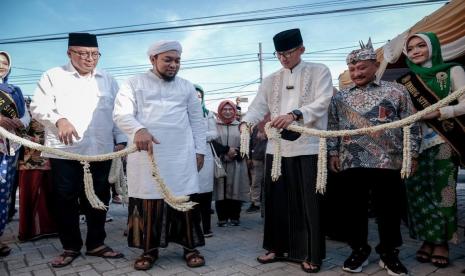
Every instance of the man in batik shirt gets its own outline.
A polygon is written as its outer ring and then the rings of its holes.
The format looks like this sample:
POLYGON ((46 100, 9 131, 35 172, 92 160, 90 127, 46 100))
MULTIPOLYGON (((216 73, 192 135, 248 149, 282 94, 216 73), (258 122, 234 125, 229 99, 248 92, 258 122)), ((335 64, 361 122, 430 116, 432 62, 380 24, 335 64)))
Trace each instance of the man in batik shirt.
MULTIPOLYGON (((402 243, 400 230, 401 212, 400 203, 402 195, 400 170, 402 165, 403 139, 403 133, 401 128, 396 128, 363 135, 346 136, 328 139, 329 161, 330 170, 340 173, 340 179, 344 179, 349 187, 347 196, 350 203, 344 209, 350 222, 347 226, 348 240, 353 252, 344 263, 343 270, 351 272, 361 272, 363 267, 368 264, 368 259, 371 249, 367 242, 368 226, 367 210, 368 206, 368 196, 370 189, 378 223, 379 243, 376 247, 376 251, 380 256, 380 266, 388 270, 390 275, 404 275, 408 273, 406 269, 398 258, 398 248, 402 243)), ((351 79, 353 84, 336 93, 331 102, 329 115, 328 130, 347 130, 374 126, 400 120, 414 113, 413 107, 406 89, 401 85, 395 83, 376 80, 376 72, 379 66, 370 40, 367 45, 362 45, 361 49, 353 51, 346 57, 351 79)), ((413 157, 418 156, 418 148, 420 139, 418 126, 414 125, 411 130, 412 152, 413 157)))

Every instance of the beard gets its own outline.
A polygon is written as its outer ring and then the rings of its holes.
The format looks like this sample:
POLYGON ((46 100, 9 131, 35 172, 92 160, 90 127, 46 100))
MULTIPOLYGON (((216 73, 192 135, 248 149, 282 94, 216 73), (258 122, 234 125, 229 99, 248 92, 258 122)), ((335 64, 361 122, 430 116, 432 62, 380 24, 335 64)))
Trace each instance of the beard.
POLYGON ((176 74, 172 76, 169 76, 165 74, 159 73, 162 79, 166 81, 173 81, 175 79, 176 75, 176 74))
POLYGON ((169 82, 174 80, 177 74, 176 72, 174 75, 168 75, 159 71, 158 68, 156 70, 159 76, 164 80, 169 82))

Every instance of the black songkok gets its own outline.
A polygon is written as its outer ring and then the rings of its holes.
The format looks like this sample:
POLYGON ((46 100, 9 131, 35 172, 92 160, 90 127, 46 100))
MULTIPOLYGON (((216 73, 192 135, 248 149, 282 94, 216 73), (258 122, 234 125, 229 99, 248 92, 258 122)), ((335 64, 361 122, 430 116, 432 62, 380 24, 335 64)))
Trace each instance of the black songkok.
POLYGON ((273 38, 275 49, 277 52, 281 52, 289 50, 297 47, 303 44, 303 42, 301 34, 299 29, 291 29, 289 30, 283 31, 275 35, 273 38))
POLYGON ((95 47, 98 47, 97 39, 96 35, 91 34, 87 33, 69 33, 68 47, 71 46, 95 47))

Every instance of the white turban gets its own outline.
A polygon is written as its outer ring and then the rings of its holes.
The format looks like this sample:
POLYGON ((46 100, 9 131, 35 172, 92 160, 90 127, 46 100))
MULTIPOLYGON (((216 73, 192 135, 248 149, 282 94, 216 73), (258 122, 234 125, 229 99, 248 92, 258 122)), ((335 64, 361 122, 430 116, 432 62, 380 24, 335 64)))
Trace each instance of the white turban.
POLYGON ((147 52, 148 57, 152 56, 169 51, 173 51, 171 50, 177 51, 180 55, 182 52, 182 48, 181 44, 177 41, 167 40, 162 40, 157 42, 150 46, 147 52))

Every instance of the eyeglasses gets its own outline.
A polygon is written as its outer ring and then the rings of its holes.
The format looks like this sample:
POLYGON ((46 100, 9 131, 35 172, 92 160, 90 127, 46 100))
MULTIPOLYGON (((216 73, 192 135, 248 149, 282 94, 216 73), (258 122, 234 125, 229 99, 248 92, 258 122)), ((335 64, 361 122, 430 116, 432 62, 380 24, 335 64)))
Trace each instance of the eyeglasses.
POLYGON ((82 59, 86 59, 90 57, 94 58, 92 59, 97 59, 101 57, 101 53, 99 52, 81 52, 70 49, 70 51, 77 54, 82 59))
POLYGON ((283 52, 279 52, 275 51, 273 54, 275 57, 279 59, 281 57, 289 58, 292 54, 293 53, 299 49, 300 49, 300 47, 296 47, 296 48, 283 52))

